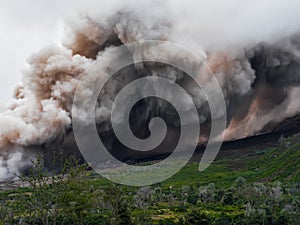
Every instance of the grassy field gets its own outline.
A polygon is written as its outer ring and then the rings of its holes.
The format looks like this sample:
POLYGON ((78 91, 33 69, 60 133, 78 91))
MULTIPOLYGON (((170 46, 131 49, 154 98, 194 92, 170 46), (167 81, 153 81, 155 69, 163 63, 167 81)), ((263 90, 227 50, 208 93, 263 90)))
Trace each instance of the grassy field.
MULTIPOLYGON (((201 172, 198 171, 199 163, 195 162, 190 162, 181 170, 171 178, 161 183, 162 187, 189 185, 197 185, 195 186, 208 185, 209 183, 213 183, 218 187, 229 188, 237 178, 241 177, 245 178, 248 182, 271 182, 278 181, 288 183, 300 182, 300 135, 296 135, 285 139, 276 146, 264 149, 258 149, 243 156, 242 157, 230 156, 214 161, 205 171, 201 172)), ((107 182, 105 179, 95 175, 94 181, 94 185, 98 186, 98 181, 101 186, 107 182)))

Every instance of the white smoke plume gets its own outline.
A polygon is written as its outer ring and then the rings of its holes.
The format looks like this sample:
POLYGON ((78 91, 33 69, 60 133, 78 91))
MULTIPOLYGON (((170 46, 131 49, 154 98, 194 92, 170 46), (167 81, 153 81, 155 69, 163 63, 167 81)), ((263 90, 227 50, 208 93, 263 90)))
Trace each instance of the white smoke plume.
MULTIPOLYGON (((299 112, 300 104, 294 102, 299 97, 300 65, 300 2, 296 0, 277 1, 265 0, 257 0, 246 2, 235 0, 220 1, 214 0, 191 1, 151 0, 147 1, 113 1, 107 2, 89 1, 83 6, 74 2, 75 14, 66 21, 66 33, 61 45, 45 47, 28 59, 29 68, 23 74, 22 84, 15 89, 15 99, 12 105, 6 107, 0 105, 0 166, 0 180, 8 177, 26 164, 24 157, 27 147, 41 145, 65 132, 71 125, 71 112, 74 93, 79 80, 83 77, 87 69, 97 60, 101 60, 102 54, 115 46, 136 41, 151 40, 171 41, 183 45, 201 56, 217 77, 223 90, 229 113, 229 127, 226 132, 226 139, 234 139, 255 134, 271 121, 280 121, 299 112), (10 147, 24 149, 19 151, 9 150, 10 147), (277 94, 273 96, 271 92, 276 89, 277 94), (76 8, 84 8, 83 12, 76 8)), ((135 71, 144 71, 147 75, 158 76, 165 76, 179 83, 184 79, 184 74, 173 68, 156 64, 146 63, 136 65, 127 71, 121 71, 118 75, 125 77, 129 81, 139 76, 135 71)), ((125 82, 117 79, 109 82, 97 105, 96 118, 99 125, 108 121, 113 99, 125 82)), ((206 100, 201 92, 186 84, 188 91, 192 96, 198 108, 202 123, 209 122, 206 100)), ((208 71, 202 68, 197 78, 205 85, 209 85, 208 71)), ((132 54, 133 63, 137 54, 157 54, 157 52, 146 52, 140 49, 133 49, 132 54)), ((109 67, 109 61, 105 68, 98 68, 98 75, 104 77, 109 67)), ((83 99, 87 100, 90 93, 88 89, 83 91, 83 99)), ((188 60, 179 54, 174 56, 174 60, 188 60)), ((168 109, 163 105, 159 105, 161 111, 168 115, 168 109)), ((145 119, 150 112, 142 115, 140 120, 145 119)))

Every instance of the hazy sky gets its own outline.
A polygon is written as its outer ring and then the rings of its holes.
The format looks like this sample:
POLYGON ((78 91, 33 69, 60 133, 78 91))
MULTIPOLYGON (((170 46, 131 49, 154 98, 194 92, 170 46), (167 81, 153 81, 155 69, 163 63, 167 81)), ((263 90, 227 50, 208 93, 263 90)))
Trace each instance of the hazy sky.
POLYGON ((29 0, 23 1, 12 0, 8 1, 3 1, 0 8, 0 48, 1 52, 0 57, 0 66, 1 70, 0 79, 0 104, 4 102, 9 102, 13 91, 16 84, 20 83, 22 75, 21 70, 26 68, 26 59, 32 52, 36 51, 44 45, 46 45, 58 40, 61 33, 62 28, 61 22, 59 21, 62 16, 62 12, 55 1, 47 1, 29 0))
POLYGON ((41 47, 54 42, 60 42, 63 31, 63 21, 71 18, 81 13, 91 9, 97 11, 98 7, 105 11, 114 6, 115 0, 28 0, 21 1, 17 0, 10 0, 8 1, 0 0, 0 67, 1 71, 0 78, 0 106, 10 101, 13 90, 16 85, 21 82, 22 75, 21 70, 27 67, 26 60, 33 52, 38 51, 41 47))

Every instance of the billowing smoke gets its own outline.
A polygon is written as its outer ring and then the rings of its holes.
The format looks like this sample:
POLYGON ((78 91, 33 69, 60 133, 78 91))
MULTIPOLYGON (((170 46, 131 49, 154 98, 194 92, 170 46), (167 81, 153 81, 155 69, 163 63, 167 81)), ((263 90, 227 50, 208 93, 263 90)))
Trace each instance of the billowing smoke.
MULTIPOLYGON (((296 0, 283 1, 259 0, 246 3, 235 0, 221 2, 215 1, 173 1, 111 1, 111 7, 88 7, 84 14, 66 22, 66 34, 61 46, 49 46, 32 55, 28 60, 29 68, 24 74, 22 84, 15 89, 15 99, 13 104, 8 107, 0 106, 0 179, 5 179, 26 166, 31 154, 30 147, 55 142, 59 136, 62 143, 67 131, 71 129, 72 107, 74 93, 78 83, 85 74, 87 69, 96 61, 101 59, 102 54, 116 46, 136 41, 157 40, 174 42, 190 49, 201 56, 220 82, 226 102, 228 115, 228 127, 225 132, 225 139, 236 139, 257 134, 270 122, 279 122, 300 112, 300 104, 298 100, 300 93, 300 2, 296 0)), ((148 63, 137 63, 118 72, 105 86, 104 92, 99 96, 96 112, 96 119, 100 134, 110 134, 110 110, 116 94, 124 85, 141 76, 165 76, 183 86, 192 97, 197 107, 201 121, 205 128, 200 139, 205 141, 208 134, 210 118, 205 95, 188 80, 183 72, 170 66, 150 62, 148 63)), ((169 104, 153 99, 147 99, 138 105, 134 112, 133 129, 139 130, 154 116, 163 115, 174 128, 178 126, 178 121, 169 104)), ((209 74, 206 67, 200 66, 198 78, 205 85, 209 85, 209 74)), ((142 49, 131 49, 132 62, 138 54, 155 54, 159 57, 160 52, 146 52, 142 49)), ((105 77, 109 67, 109 61, 105 67, 98 68, 97 75, 105 77)), ((173 56, 175 60, 189 60, 178 54, 173 56)), ((83 99, 88 99, 89 89, 83 91, 83 99)))

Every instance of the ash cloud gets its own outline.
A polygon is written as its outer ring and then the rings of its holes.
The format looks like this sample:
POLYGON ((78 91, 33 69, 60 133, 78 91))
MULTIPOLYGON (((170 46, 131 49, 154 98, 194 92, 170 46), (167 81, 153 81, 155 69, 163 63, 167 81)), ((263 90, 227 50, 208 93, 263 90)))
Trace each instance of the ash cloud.
MULTIPOLYGON (((12 171, 17 172, 28 160, 26 148, 41 145, 63 135, 71 126, 73 96, 78 83, 90 66, 100 58, 103 53, 116 46, 136 41, 151 40, 171 41, 189 48, 201 56, 220 82, 227 105, 228 117, 228 128, 224 132, 226 139, 236 139, 259 133, 264 126, 271 122, 278 122, 300 112, 300 103, 296 103, 300 95, 300 9, 300 2, 295 0, 283 1, 258 0, 247 3, 231 0, 225 2, 213 1, 187 1, 113 1, 107 6, 101 8, 98 2, 88 1, 85 7, 85 12, 81 16, 69 18, 66 23, 66 34, 62 44, 49 46, 32 55, 28 60, 29 68, 24 73, 21 85, 16 87, 14 103, 7 107, 0 107, 0 179, 6 179, 12 171), (23 150, 7 153, 7 149, 19 148, 23 150)), ((184 73, 172 67, 155 63, 137 63, 117 73, 114 79, 109 81, 97 102, 96 117, 100 133, 110 131, 109 121, 112 104, 115 96, 125 84, 141 76, 165 76, 182 85, 193 98, 198 110, 201 122, 209 128, 209 114, 205 95, 186 79, 184 73)), ((136 127, 147 122, 153 115, 164 115, 170 122, 174 116, 170 111, 168 104, 151 99, 146 101, 146 106, 136 111, 136 127)), ((200 68, 197 78, 213 93, 213 88, 209 89, 209 71, 202 65, 196 65, 200 68)), ((160 52, 141 49, 131 49, 133 64, 137 55, 146 54, 153 54, 159 58, 160 52)), ((104 79, 110 67, 109 60, 102 68, 94 68, 98 79, 104 79)), ((175 60, 180 60, 193 65, 197 63, 178 53, 171 56, 175 60)), ((91 93, 87 87, 82 93, 83 103, 88 100, 91 93)))

